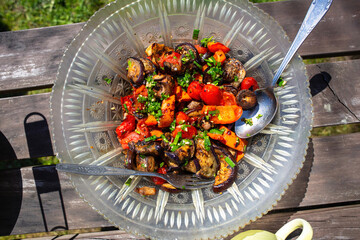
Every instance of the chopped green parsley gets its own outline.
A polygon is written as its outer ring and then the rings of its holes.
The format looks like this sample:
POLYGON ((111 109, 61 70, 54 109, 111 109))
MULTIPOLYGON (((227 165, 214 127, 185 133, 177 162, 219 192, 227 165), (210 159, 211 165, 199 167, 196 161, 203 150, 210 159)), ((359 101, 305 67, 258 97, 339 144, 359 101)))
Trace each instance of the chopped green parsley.
POLYGON ((207 47, 207 45, 208 43, 214 41, 212 40, 213 36, 209 37, 211 38, 205 38, 201 39, 200 43, 201 41, 201 46, 206 47, 207 47))
POLYGON ((247 119, 245 118, 240 119, 246 124, 252 126, 253 126, 253 122, 252 118, 247 119))

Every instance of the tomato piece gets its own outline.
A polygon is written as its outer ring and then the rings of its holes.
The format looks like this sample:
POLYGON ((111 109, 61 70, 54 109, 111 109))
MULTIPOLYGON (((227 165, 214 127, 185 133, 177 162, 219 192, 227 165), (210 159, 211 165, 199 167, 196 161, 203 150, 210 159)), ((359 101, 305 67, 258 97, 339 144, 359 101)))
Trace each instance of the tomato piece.
POLYGON ((146 123, 146 119, 142 119, 138 121, 136 129, 142 136, 146 137, 150 137, 150 132, 148 128, 146 123))
POLYGON ((226 106, 237 105, 236 98, 232 93, 225 91, 222 92, 222 98, 223 96, 221 103, 222 106, 226 106))
POLYGON ((210 84, 206 84, 208 85, 205 85, 200 94, 201 100, 204 101, 205 104, 210 105, 221 105, 222 95, 221 91, 220 90, 217 86, 210 84))
POLYGON ((203 47, 199 45, 195 45, 195 47, 197 50, 199 54, 205 54, 207 52, 207 48, 205 47, 203 47))
POLYGON ((128 96, 121 97, 121 102, 123 106, 123 111, 128 113, 132 113, 133 111, 133 109, 134 99, 132 95, 128 95, 128 96))
POLYGON ((131 132, 135 130, 135 122, 136 120, 134 116, 129 114, 128 114, 126 118, 116 129, 116 133, 117 135, 120 139, 124 137, 126 134, 127 133, 131 132))
POLYGON ((158 62, 158 65, 159 63, 160 67, 164 67, 164 62, 168 62, 168 63, 181 65, 182 64, 181 59, 181 54, 178 53, 174 51, 169 54, 164 54, 158 62))
POLYGON ((217 50, 214 55, 214 59, 218 62, 223 63, 226 59, 225 53, 221 50, 217 50))
POLYGON ((188 121, 189 117, 183 112, 181 111, 177 113, 176 116, 176 124, 178 125, 183 124, 188 121))
POLYGON ((197 130, 194 126, 188 125, 178 125, 172 133, 172 136, 175 138, 178 132, 181 132, 182 134, 182 139, 191 139, 196 135, 197 131, 197 130))
POLYGON ((209 42, 207 46, 208 50, 213 53, 214 53, 219 50, 222 50, 225 54, 229 52, 230 50, 230 48, 226 47, 226 46, 219 42, 209 42))
POLYGON ((144 137, 143 136, 139 134, 134 131, 135 132, 131 132, 126 135, 125 136, 125 137, 120 140, 121 146, 122 144, 123 149, 127 149, 129 148, 128 144, 129 142, 133 142, 137 143, 136 142, 144 140, 144 137))
POLYGON ((241 90, 245 89, 249 89, 253 91, 259 88, 257 81, 252 77, 246 77, 246 79, 245 77, 241 83, 240 88, 241 90))
POLYGON ((141 95, 145 97, 148 96, 148 93, 146 88, 145 85, 141 85, 139 88, 135 89, 134 90, 134 96, 137 97, 139 95, 141 95))
POLYGON ((188 95, 193 99, 196 100, 200 100, 201 98, 201 96, 200 95, 203 89, 203 84, 202 84, 197 81, 192 81, 194 82, 191 82, 187 90, 188 95))
MULTIPOLYGON (((151 177, 151 178, 154 183, 155 184, 157 185, 161 185, 166 182, 164 179, 157 177, 151 177)), ((167 172, 167 171, 165 167, 161 167, 156 171, 161 174, 166 174, 167 172)))

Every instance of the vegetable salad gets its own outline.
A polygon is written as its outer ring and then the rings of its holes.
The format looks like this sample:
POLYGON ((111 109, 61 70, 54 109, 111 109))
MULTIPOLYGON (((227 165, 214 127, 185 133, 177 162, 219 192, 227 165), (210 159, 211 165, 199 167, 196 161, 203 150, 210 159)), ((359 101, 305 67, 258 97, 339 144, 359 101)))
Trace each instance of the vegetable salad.
MULTIPOLYGON (((246 77, 246 71, 240 61, 228 56, 230 49, 222 43, 214 41, 212 37, 202 39, 197 46, 190 43, 182 43, 174 48, 156 43, 151 44, 145 51, 146 57, 128 59, 127 76, 133 87, 132 93, 121 98, 125 120, 117 127, 116 132, 125 154, 125 167, 140 171, 156 171, 163 174, 171 172, 179 174, 186 172, 194 173, 203 178, 216 178, 212 190, 217 193, 224 191, 235 181, 238 169, 237 164, 243 156, 247 145, 247 140, 238 138, 233 131, 234 123, 241 118, 243 109, 250 109, 256 105, 256 97, 253 91, 259 87, 255 79, 251 77, 246 77)), ((152 178, 153 182, 166 191, 180 191, 159 178, 152 178)), ((154 189, 137 189, 140 194, 147 195, 155 194, 154 189)), ((195 38, 199 32, 194 31, 195 38)))

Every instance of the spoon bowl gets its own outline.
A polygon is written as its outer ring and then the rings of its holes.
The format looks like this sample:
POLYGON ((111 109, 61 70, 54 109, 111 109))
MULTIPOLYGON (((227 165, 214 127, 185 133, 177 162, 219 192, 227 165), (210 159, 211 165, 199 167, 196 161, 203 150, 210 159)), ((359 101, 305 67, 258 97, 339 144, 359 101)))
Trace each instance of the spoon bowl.
POLYGON ((258 104, 252 109, 243 111, 240 121, 239 119, 235 124, 235 132, 239 138, 248 138, 253 136, 260 132, 264 127, 262 126, 267 126, 271 122, 275 115, 277 111, 278 107, 278 102, 274 93, 272 87, 266 87, 268 88, 256 90, 255 92, 257 99, 258 104), (250 120, 250 122, 245 120, 250 120))
POLYGON ((254 136, 266 127, 272 120, 275 116, 279 105, 273 90, 280 76, 296 52, 307 37, 314 28, 320 21, 330 7, 332 0, 313 0, 309 8, 301 26, 294 40, 275 75, 270 86, 265 88, 259 89, 255 91, 258 104, 252 109, 243 111, 241 118, 235 123, 235 131, 238 137, 243 138, 248 138, 254 136))

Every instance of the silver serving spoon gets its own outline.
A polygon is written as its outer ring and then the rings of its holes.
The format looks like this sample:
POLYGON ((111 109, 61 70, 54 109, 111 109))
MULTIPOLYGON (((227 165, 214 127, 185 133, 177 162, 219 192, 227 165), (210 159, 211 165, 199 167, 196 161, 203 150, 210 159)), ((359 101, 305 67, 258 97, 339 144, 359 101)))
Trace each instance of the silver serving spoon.
POLYGON ((265 88, 259 89, 255 91, 258 103, 256 107, 250 110, 244 110, 242 116, 235 124, 235 132, 239 138, 248 138, 254 136, 266 127, 273 119, 278 109, 278 101, 273 90, 279 78, 283 71, 303 42, 310 33, 323 17, 330 7, 332 0, 314 0, 311 4, 300 28, 291 46, 281 64, 274 77, 270 86, 265 88), (252 125, 251 125, 242 119, 252 119, 252 125))

